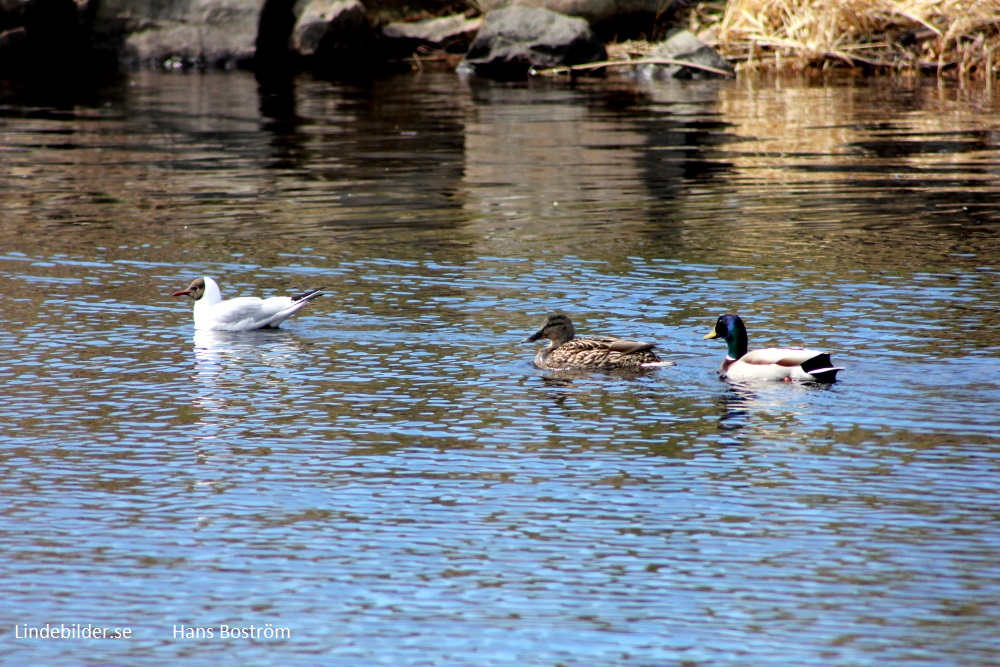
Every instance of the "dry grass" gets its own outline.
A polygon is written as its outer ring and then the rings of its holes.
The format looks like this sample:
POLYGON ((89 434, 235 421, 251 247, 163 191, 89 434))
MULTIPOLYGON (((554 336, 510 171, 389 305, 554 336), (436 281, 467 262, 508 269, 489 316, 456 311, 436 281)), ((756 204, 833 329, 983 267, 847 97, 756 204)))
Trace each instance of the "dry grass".
MULTIPOLYGON (((740 71, 801 71, 817 69, 853 68, 871 71, 922 73, 992 80, 1000 68, 1000 0, 703 0, 685 3, 685 10, 679 14, 685 26, 715 48, 740 71)), ((639 40, 608 44, 609 61, 633 61, 647 58, 655 44, 639 40)), ((476 0, 463 0, 467 5, 479 9, 476 0)))
POLYGON ((953 73, 963 77, 982 77, 994 71, 1000 57, 1000 0, 730 0, 720 23, 708 33, 716 36, 716 46, 725 57, 737 62, 740 70, 766 69, 785 70, 817 67, 848 66, 883 70, 936 72, 939 76, 953 73))

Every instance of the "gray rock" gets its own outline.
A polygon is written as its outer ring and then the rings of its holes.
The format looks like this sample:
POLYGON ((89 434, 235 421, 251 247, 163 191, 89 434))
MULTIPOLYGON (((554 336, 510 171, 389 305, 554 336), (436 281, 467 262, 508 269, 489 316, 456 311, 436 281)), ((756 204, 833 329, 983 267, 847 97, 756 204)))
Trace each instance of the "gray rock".
POLYGON ((458 68, 460 72, 472 72, 483 77, 506 80, 525 79, 531 68, 543 68, 581 64, 607 59, 606 49, 595 37, 585 20, 536 7, 514 6, 488 13, 477 36, 458 68))
POLYGON ((412 54, 419 46, 426 46, 448 52, 459 53, 466 51, 483 23, 482 17, 470 18, 460 14, 450 16, 414 22, 396 22, 387 24, 382 31, 383 38, 392 42, 398 42, 398 46, 389 46, 388 50, 406 55, 412 54))
POLYGON ((540 7, 564 14, 584 18, 596 32, 606 39, 616 36, 623 39, 652 34, 656 17, 670 4, 670 0, 479 0, 478 5, 485 13, 516 5, 540 7))
POLYGON ((290 40, 290 49, 301 56, 320 58, 330 58, 347 51, 363 50, 370 46, 374 37, 372 25, 364 6, 357 0, 309 0, 302 9, 297 18, 290 40))
POLYGON ((653 59, 660 59, 690 62, 694 67, 679 65, 644 64, 637 67, 637 77, 646 80, 692 79, 718 78, 736 75, 734 68, 713 49, 687 30, 676 33, 656 47, 646 58, 653 59), (716 73, 696 66, 708 67, 724 72, 724 74, 716 73))
POLYGON ((118 57, 127 64, 157 63, 172 67, 192 65, 232 66, 251 60, 254 55, 262 0, 193 0, 189 2, 173 2, 161 0, 102 0, 95 4, 91 25, 95 46, 117 52, 118 57))

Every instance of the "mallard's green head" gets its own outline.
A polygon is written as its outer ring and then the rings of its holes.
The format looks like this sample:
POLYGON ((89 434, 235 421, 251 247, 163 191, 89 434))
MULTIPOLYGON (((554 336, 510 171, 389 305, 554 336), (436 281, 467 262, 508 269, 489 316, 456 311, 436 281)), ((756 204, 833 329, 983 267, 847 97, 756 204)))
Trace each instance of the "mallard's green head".
POLYGON ((726 340, 728 348, 728 356, 733 359, 738 359, 746 354, 748 347, 748 335, 744 324, 739 316, 732 314, 724 314, 719 317, 712 331, 704 336, 703 340, 718 338, 722 338, 726 340))
POLYGON ((545 338, 550 339, 552 348, 573 339, 575 335, 575 330, 570 320, 565 314, 557 312, 548 316, 542 326, 537 332, 526 338, 521 342, 533 342, 545 338))

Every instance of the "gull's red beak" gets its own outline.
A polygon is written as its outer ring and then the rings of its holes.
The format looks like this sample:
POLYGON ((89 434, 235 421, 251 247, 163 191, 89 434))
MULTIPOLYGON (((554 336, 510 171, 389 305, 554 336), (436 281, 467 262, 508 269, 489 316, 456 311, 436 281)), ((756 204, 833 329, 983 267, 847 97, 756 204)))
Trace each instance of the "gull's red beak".
POLYGON ((184 290, 178 291, 172 294, 171 296, 173 297, 186 296, 190 295, 190 289, 186 289, 184 290))

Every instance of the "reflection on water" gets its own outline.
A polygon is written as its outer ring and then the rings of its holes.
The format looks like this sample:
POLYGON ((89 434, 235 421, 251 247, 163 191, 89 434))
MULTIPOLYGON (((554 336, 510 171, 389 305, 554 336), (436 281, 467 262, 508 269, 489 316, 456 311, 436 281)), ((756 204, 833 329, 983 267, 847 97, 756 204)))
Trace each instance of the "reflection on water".
POLYGON ((243 335, 227 332, 196 330, 193 337, 194 369, 191 385, 191 404, 204 415, 202 419, 217 415, 223 418, 229 414, 237 421, 246 412, 241 403, 245 397, 258 398, 270 395, 281 396, 293 386, 299 373, 308 369, 309 351, 306 345, 295 339, 294 335, 285 329, 250 331, 243 335))
POLYGON ((625 79, 502 86, 427 72, 360 85, 302 79, 280 87, 237 73, 173 76, 144 73, 51 100, 0 84, 0 374, 7 392, 0 414, 0 533, 6 546, 0 624, 60 622, 133 626, 130 643, 13 642, 5 650, 16 662, 243 664, 434 665, 651 665, 991 664, 997 660, 996 468, 999 382, 996 99, 985 92, 880 80, 818 84, 766 80, 637 85, 625 79), (554 308, 571 312, 578 328, 655 341, 674 366, 637 376, 541 372, 531 366, 534 349, 518 341, 554 308), (724 350, 700 338, 723 311, 746 318, 753 347, 806 345, 830 351, 846 370, 832 386, 728 384, 715 377, 724 350), (240 334, 192 331, 189 309, 168 297, 176 285, 203 273, 221 277, 227 294, 291 291, 302 284, 328 284, 331 294, 278 330, 240 334), (217 626, 272 623, 293 630, 286 643, 175 641, 173 624, 217 626))

